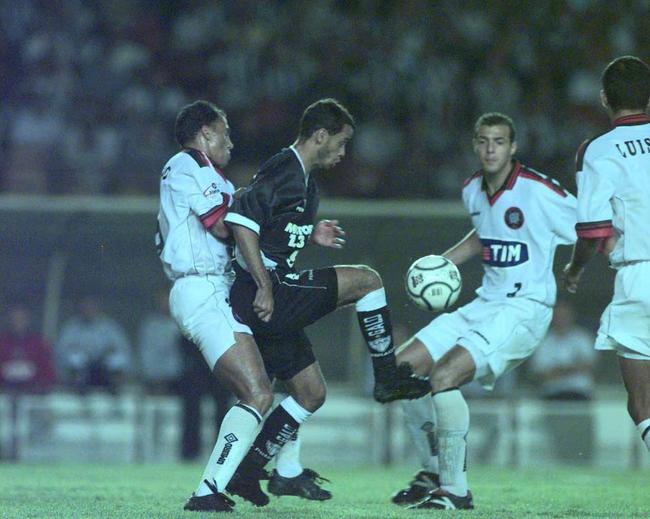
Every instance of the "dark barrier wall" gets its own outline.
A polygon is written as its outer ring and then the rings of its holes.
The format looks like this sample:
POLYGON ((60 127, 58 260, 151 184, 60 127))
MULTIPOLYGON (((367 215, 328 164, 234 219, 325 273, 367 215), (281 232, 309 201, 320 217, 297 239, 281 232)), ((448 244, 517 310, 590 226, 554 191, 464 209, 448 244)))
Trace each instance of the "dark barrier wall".
MULTIPOLYGON (((59 324, 69 316, 78 297, 88 292, 100 294, 108 313, 123 323, 134 339, 141 317, 153 308, 155 291, 166 284, 153 244, 157 201, 150 199, 113 200, 107 199, 61 200, 55 204, 37 199, 16 204, 0 198, 0 302, 4 305, 16 298, 28 301, 41 318, 44 314, 46 289, 59 264, 63 272, 57 317, 59 324)), ((321 217, 338 218, 347 232, 347 244, 343 250, 331 250, 313 246, 302 253, 299 259, 299 267, 304 268, 338 264, 368 264, 380 272, 384 279, 398 333, 410 335, 429 322, 431 315, 409 303, 403 289, 403 275, 412 261, 425 254, 442 252, 466 234, 470 228, 461 206, 423 202, 350 202, 325 200, 321 208, 321 217)), ((365 379, 366 357, 353 312, 349 309, 338 312, 312 327, 310 333, 327 379, 359 383, 365 379)), ((607 268, 605 257, 599 257, 585 275, 579 294, 570 298, 577 306, 579 322, 595 333, 600 315, 609 300, 613 285, 613 271, 607 268)), ((480 281, 481 265, 478 259, 461 267, 464 285, 459 303, 469 302, 480 281)), ((617 381, 615 362, 608 356, 599 360, 599 381, 617 381)), ((556 260, 556 273, 567 262, 570 248, 560 248, 556 260)))

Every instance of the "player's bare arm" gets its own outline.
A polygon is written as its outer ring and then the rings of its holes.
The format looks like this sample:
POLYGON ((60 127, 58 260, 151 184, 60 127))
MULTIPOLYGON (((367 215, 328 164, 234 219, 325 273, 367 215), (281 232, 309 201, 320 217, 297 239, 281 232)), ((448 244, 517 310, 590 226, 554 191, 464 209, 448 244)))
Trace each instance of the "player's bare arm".
POLYGON ((270 321, 273 311, 274 304, 272 290, 272 284, 268 273, 263 264, 259 244, 259 236, 253 231, 245 227, 238 225, 232 225, 233 236, 251 274, 258 288, 255 298, 253 302, 253 307, 257 315, 262 321, 266 322, 270 321))
POLYGON ((570 293, 576 293, 579 281, 586 265, 597 252, 601 242, 601 238, 584 238, 580 237, 576 242, 571 260, 564 269, 564 285, 566 290, 570 293))
POLYGON ((314 243, 325 247, 338 248, 338 249, 342 248, 345 243, 345 233, 342 228, 338 225, 338 220, 321 220, 315 227, 310 237, 310 243, 314 243))
POLYGON ((441 255, 443 256, 451 261, 456 265, 460 265, 473 257, 481 253, 482 245, 475 229, 473 229, 460 241, 441 255))
POLYGON ((225 223, 223 217, 217 220, 208 230, 211 235, 220 240, 224 240, 230 237, 231 233, 229 227, 225 223))

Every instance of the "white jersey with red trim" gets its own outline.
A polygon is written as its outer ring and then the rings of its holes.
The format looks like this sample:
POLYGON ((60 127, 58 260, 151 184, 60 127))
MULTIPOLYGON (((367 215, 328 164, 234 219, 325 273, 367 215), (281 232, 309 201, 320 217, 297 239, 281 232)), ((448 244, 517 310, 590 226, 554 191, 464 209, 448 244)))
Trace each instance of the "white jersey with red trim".
POLYGON ((187 149, 176 154, 168 161, 163 170, 160 186, 160 202, 156 243, 165 274, 171 281, 189 275, 223 275, 231 272, 230 262, 231 254, 230 247, 210 234, 208 229, 227 212, 235 190, 233 184, 223 176, 204 153, 197 150, 187 149))
POLYGON ((586 238, 602 238, 616 234, 618 238, 617 244, 609 256, 610 262, 615 268, 631 262, 650 260, 650 234, 648 230, 650 223, 650 118, 643 113, 617 119, 612 129, 584 143, 579 150, 576 159, 576 180, 578 188, 578 222, 576 228, 578 236, 586 238))
POLYGON ((476 292, 482 299, 493 300, 521 297, 531 299, 550 306, 555 303, 556 285, 553 269, 553 263, 556 246, 575 243, 576 199, 554 180, 515 161, 511 172, 501 188, 492 195, 488 197, 481 170, 466 180, 463 190, 463 200, 477 234, 483 246, 482 258, 484 270, 482 284, 476 292))

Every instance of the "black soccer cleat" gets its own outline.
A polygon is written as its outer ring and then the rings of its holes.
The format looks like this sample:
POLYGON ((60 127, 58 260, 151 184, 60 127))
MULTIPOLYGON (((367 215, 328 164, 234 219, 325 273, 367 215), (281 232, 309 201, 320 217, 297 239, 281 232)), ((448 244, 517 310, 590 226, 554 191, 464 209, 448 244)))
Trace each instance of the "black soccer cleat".
POLYGON ((389 379, 386 375, 376 379, 373 394, 375 401, 382 403, 387 403, 396 400, 408 400, 420 398, 428 394, 431 390, 430 382, 428 378, 415 375, 412 370, 411 366, 407 363, 403 361, 389 379))
POLYGON ((212 484, 206 480, 205 482, 214 493, 203 496, 196 496, 194 492, 191 497, 186 502, 183 509, 186 511, 209 512, 232 512, 235 504, 234 501, 224 494, 218 491, 215 485, 212 484))
POLYGON ((428 493, 439 487, 439 478, 437 474, 428 471, 420 470, 415 475, 408 487, 398 491, 391 497, 391 502, 398 505, 408 505, 420 503, 426 497, 428 493))
POLYGON ((262 468, 256 467, 251 468, 249 467, 243 469, 241 464, 225 489, 231 494, 234 494, 250 502, 254 505, 260 507, 266 506, 270 500, 267 494, 263 492, 260 485, 260 481, 269 479, 268 472, 262 468))
POLYGON ((429 492, 427 496, 420 502, 406 507, 409 509, 427 509, 450 510, 466 510, 474 508, 472 495, 470 491, 468 491, 466 496, 457 496, 440 488, 439 488, 429 492))
POLYGON ((331 499, 332 495, 329 491, 318 486, 324 482, 330 482, 325 478, 321 477, 318 473, 311 469, 304 469, 300 475, 292 478, 287 478, 279 475, 274 468, 268 484, 268 491, 275 496, 296 496, 310 500, 323 501, 331 499))

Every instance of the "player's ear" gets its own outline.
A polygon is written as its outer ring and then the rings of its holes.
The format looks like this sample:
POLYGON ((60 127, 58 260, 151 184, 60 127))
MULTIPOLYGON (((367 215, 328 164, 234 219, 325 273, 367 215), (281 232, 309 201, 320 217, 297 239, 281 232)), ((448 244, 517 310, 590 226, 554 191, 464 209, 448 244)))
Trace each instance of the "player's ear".
POLYGON ((324 128, 320 128, 314 132, 314 138, 316 143, 320 145, 321 144, 326 141, 329 135, 328 131, 324 128))
POLYGON ((209 125, 203 125, 200 131, 200 135, 207 140, 211 140, 211 129, 209 125))
POLYGON ((602 88, 600 91, 600 98, 602 106, 606 109, 609 109, 609 105, 607 97, 605 92, 602 88))
POLYGON ((513 155, 516 153, 517 149, 517 142, 516 140, 511 143, 511 155, 513 155))

